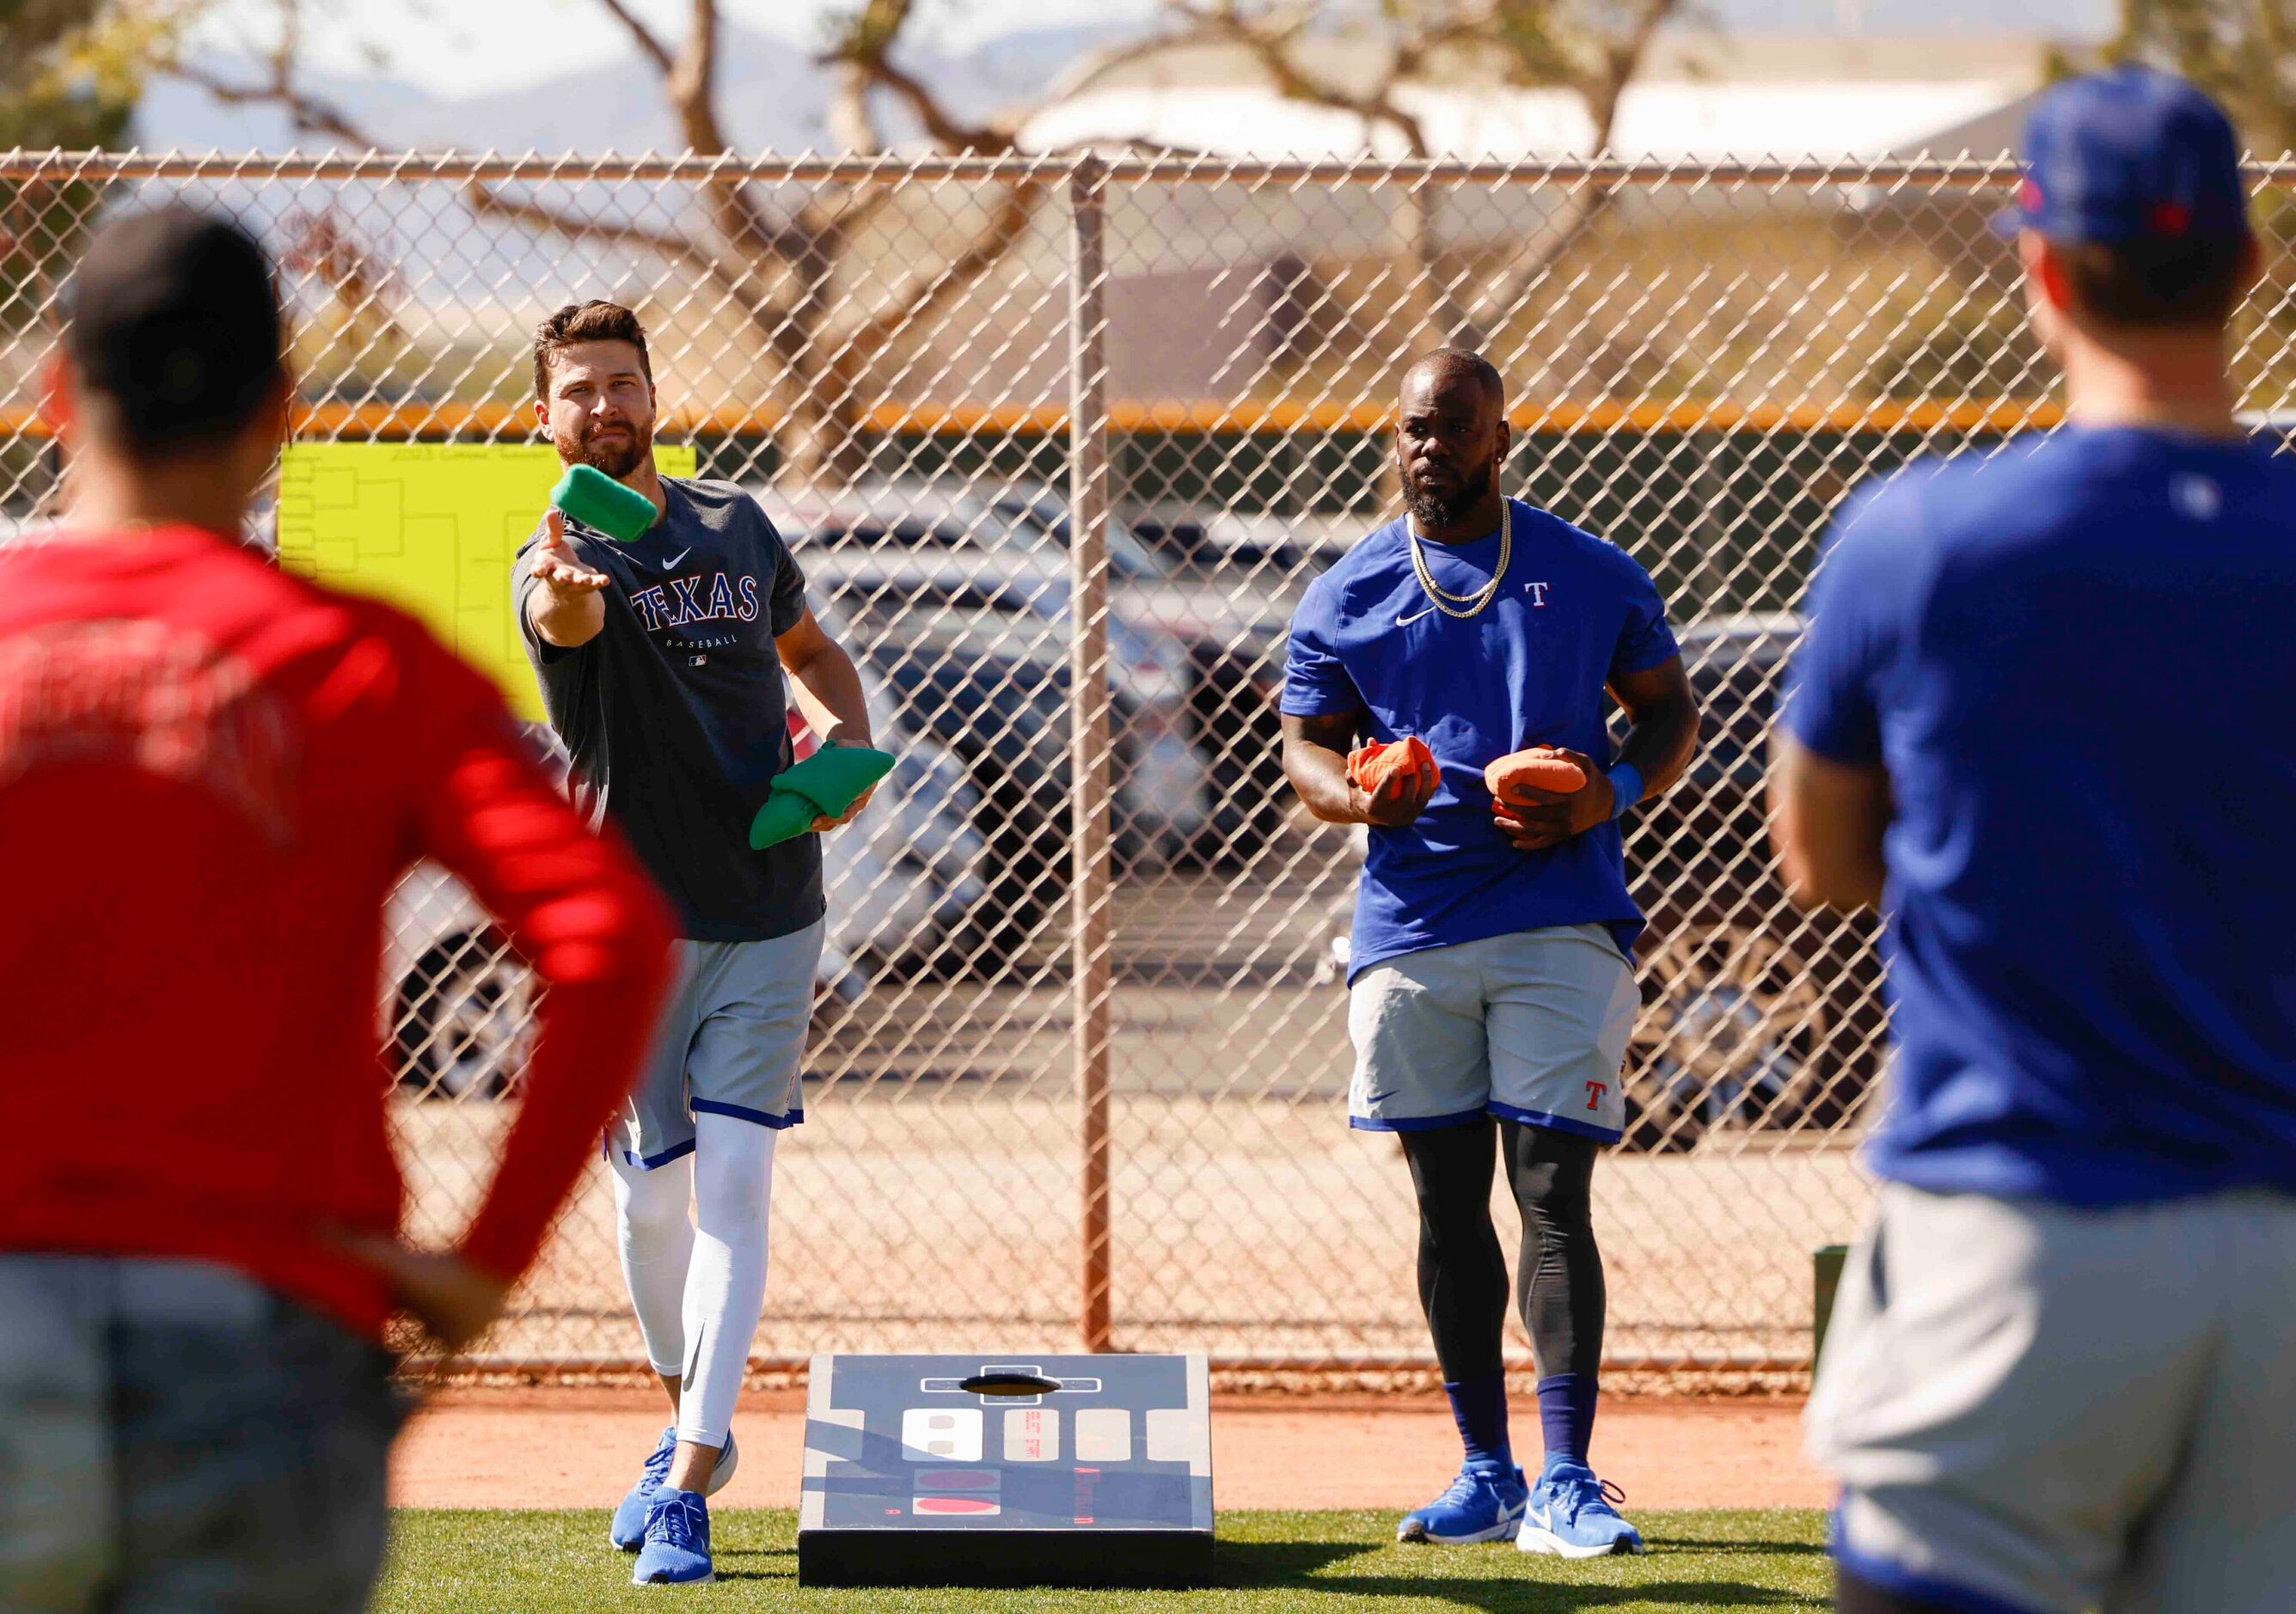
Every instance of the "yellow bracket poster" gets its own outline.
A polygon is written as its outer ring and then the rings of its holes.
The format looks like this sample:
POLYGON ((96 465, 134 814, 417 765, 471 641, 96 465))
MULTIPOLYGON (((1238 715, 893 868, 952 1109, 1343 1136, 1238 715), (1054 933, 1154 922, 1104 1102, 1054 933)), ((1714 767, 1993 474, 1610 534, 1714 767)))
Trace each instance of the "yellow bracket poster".
MULTIPOLYGON (((539 697, 512 611, 509 575, 517 548, 535 529, 562 468, 547 444, 292 443, 282 453, 276 542, 282 564, 320 583, 384 599, 423 620, 439 638, 495 679, 515 712, 530 721, 542 718, 539 697)), ((665 475, 693 477, 697 450, 689 446, 656 447, 656 466, 665 475)))

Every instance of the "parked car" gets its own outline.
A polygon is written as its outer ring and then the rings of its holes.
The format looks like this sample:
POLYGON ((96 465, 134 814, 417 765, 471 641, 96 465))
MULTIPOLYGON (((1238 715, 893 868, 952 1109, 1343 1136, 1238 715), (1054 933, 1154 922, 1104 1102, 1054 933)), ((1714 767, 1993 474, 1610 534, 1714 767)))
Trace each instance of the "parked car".
POLYGON ((1714 1126, 1829 1130, 1841 1125, 1864 1101, 1878 1075, 1885 1020, 1871 917, 1800 914, 1787 899, 1769 848, 1765 804, 1767 736, 1787 657, 1802 627, 1792 612, 1719 617, 1693 624, 1679 635, 1685 667, 1704 713, 1702 746, 1683 780, 1631 822, 1626 854, 1629 881, 1650 922, 1640 947, 1644 1004, 1629 1065, 1628 1147, 1659 1151, 1689 1149, 1714 1126))
MULTIPOLYGON (((884 804, 823 841, 824 884, 830 895, 829 928, 816 984, 820 993, 850 1000, 882 976, 953 968, 988 896, 988 845, 976 825, 980 806, 962 762, 926 733, 901 721, 890 690, 864 668, 873 725, 898 759, 881 791, 884 804)), ((471 893, 446 870, 426 862, 413 870, 395 892, 386 915, 383 1034, 399 1085, 428 1097, 496 1097, 513 1088, 532 1051, 534 988, 529 971, 471 893)), ((538 752, 563 769, 564 758, 546 727, 529 727, 538 752)), ((792 711, 792 735, 800 755, 812 750, 812 737, 792 711)))
MULTIPOLYGON (((1238 569, 1215 576, 1177 571, 1117 519, 1109 528, 1112 651, 1136 665, 1140 645, 1170 645, 1186 687, 1183 733, 1210 769, 1210 799, 1203 826, 1186 849, 1202 861, 1248 857, 1267 844, 1284 822, 1287 805, 1281 772, 1279 699, 1284 632, 1304 583, 1238 569)), ((792 497, 768 487, 755 490, 775 520, 820 550, 945 558, 1004 576, 1016 569, 1035 569, 1058 583, 1046 602, 1064 601, 1070 530, 1066 495, 1043 483, 1021 479, 898 479, 792 497)))
MULTIPOLYGON (((824 565, 797 540, 816 610, 839 625, 840 637, 891 688, 910 724, 932 735, 966 765, 980 801, 978 825, 991 847, 990 897, 975 926, 985 951, 1008 954, 1024 942, 1069 886, 1071 709, 1066 578, 1039 569, 944 558, 848 553, 824 565)), ((1185 667, 1168 641, 1137 636, 1111 624, 1111 821, 1119 876, 1175 860, 1204 832, 1210 812, 1210 768, 1187 735, 1185 667)))
POLYGON ((1336 561, 1358 540, 1388 519, 1380 512, 1200 511, 1186 504, 1161 502, 1128 511, 1125 522, 1128 532, 1162 562, 1168 571, 1206 573, 1226 570, 1253 572, 1304 585, 1336 561))
MULTIPOLYGON (((1281 762, 1280 696, 1290 619, 1308 582, 1343 552, 1328 518, 1302 518, 1294 544, 1276 541, 1281 517, 1214 513, 1191 524, 1194 542, 1183 554, 1173 553, 1169 511, 1155 526, 1161 547, 1136 523, 1112 517, 1110 526, 1111 593, 1118 606, 1185 643, 1193 672, 1189 700, 1194 739, 1213 766, 1214 818, 1198 851, 1210 862, 1250 858, 1273 840, 1287 818, 1290 797, 1281 762)), ((989 511, 1041 531, 1044 544, 1065 552, 1070 544, 1067 499, 1044 485, 1015 482, 988 497, 989 511)))

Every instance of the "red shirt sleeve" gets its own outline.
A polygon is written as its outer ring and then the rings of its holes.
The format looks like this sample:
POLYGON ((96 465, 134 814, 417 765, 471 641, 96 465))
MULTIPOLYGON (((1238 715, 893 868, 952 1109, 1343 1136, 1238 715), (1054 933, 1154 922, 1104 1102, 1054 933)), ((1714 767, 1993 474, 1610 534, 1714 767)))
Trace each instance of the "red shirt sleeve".
POLYGON ((418 853, 434 858, 464 881, 539 976, 538 1038, 522 1084, 522 1101, 494 1180, 462 1243, 464 1258, 506 1279, 528 1266, 615 1110, 631 1090, 668 981, 672 918, 644 873, 612 832, 593 832, 536 765, 493 687, 424 637, 405 687, 414 749, 423 758, 415 784, 418 853))

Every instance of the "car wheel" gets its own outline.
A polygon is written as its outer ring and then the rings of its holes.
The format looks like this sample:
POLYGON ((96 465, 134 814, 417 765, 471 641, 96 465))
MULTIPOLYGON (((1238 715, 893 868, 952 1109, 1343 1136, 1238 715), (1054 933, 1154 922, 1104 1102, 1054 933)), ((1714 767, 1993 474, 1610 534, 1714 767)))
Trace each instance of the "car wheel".
POLYGON ((1685 1151, 1717 1125, 1770 1128, 1793 1127, 1821 1087, 1818 1053, 1834 1009, 1819 992, 1798 949, 1767 930, 1724 917, 1681 926, 1663 937, 1642 970, 1644 1002, 1628 1078, 1628 1147, 1650 1151, 1685 1151))
POLYGON ((522 1075, 534 1042, 533 986, 530 969, 496 933, 491 930, 444 936, 422 954, 400 982, 392 1013, 392 1038, 398 1083, 426 1098, 496 1098, 511 1091, 522 1075))

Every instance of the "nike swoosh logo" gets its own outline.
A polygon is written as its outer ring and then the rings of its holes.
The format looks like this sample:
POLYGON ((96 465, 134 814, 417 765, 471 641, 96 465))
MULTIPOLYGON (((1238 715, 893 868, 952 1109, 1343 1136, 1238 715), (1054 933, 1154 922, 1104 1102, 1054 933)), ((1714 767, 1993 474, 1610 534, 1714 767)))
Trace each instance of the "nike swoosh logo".
POLYGON ((1400 616, 1396 619, 1396 626, 1402 627, 1433 614, 1435 607, 1430 606, 1419 612, 1410 616, 1400 616))
POLYGON ((1535 1507, 1526 1507, 1526 1517, 1542 1529, 1551 1529, 1553 1522, 1551 1510, 1535 1507))
POLYGON ((664 561, 663 565, 665 569, 675 568, 689 556, 692 552, 690 547, 681 551, 679 554, 664 561))

